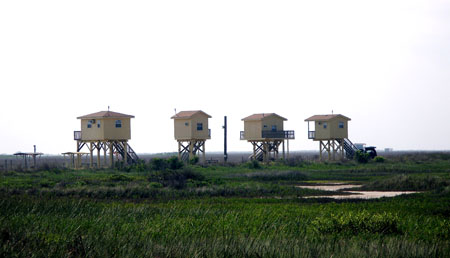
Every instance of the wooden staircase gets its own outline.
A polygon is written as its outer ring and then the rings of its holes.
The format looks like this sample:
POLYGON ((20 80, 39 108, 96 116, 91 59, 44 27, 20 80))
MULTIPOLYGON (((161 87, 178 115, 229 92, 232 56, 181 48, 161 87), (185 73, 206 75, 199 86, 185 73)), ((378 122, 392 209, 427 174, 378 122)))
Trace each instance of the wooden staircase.
POLYGON ((337 141, 341 144, 343 144, 344 150, 347 158, 349 159, 353 159, 355 154, 359 149, 347 138, 343 138, 345 139, 337 139, 337 141))
MULTIPOLYGON (((138 162, 139 158, 130 145, 127 144, 127 161, 128 165, 136 164, 138 162)), ((114 147, 117 151, 122 157, 124 160, 125 153, 124 149, 125 151, 124 145, 120 142, 114 142, 113 145, 114 147)))

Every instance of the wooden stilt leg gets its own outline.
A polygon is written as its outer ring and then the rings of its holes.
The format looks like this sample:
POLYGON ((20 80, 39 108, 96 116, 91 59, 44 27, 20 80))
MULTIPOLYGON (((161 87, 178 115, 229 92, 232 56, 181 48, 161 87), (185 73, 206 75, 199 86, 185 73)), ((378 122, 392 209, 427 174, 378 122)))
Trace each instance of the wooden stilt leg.
POLYGON ((205 141, 203 141, 203 147, 202 145, 203 150, 202 157, 202 163, 205 164, 206 162, 205 146, 205 141))
POLYGON ((90 164, 90 168, 93 168, 93 143, 91 142, 89 142, 90 160, 89 158, 90 164))
POLYGON ((113 168, 114 168, 114 151, 113 142, 109 142, 109 147, 110 163, 110 167, 113 168))
POLYGON ((100 142, 98 142, 97 145, 97 168, 100 168, 101 167, 101 163, 100 154, 101 156, 100 152, 101 154, 100 149, 100 142))
POLYGON ((123 141, 124 153, 124 165, 125 165, 129 164, 127 163, 128 147, 127 141, 125 141, 124 143, 123 141))

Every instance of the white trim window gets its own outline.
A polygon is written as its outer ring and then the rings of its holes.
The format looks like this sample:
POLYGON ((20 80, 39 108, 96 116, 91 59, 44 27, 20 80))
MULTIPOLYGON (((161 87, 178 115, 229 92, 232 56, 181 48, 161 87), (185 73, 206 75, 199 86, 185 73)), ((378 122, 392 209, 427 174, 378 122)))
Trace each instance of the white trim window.
POLYGON ((115 127, 117 128, 121 128, 122 126, 122 121, 120 120, 116 120, 115 123, 115 127))

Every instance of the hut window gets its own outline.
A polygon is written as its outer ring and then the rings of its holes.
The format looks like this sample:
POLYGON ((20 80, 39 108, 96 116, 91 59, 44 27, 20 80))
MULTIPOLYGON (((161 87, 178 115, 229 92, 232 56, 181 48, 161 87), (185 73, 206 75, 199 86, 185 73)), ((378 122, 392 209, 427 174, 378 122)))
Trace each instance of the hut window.
POLYGON ((202 131, 203 129, 203 124, 201 123, 197 123, 197 129, 198 131, 202 131))
POLYGON ((101 126, 101 125, 100 121, 97 121, 97 128, 100 128, 101 126))
POLYGON ((92 120, 89 120, 87 124, 87 128, 91 128, 92 126, 92 120))
POLYGON ((187 122, 186 121, 185 126, 189 126, 189 123, 187 122))
POLYGON ((267 125, 263 125, 263 128, 267 128, 267 125))
POLYGON ((116 120, 115 123, 115 127, 117 128, 121 128, 122 127, 122 123, 121 120, 116 120))
POLYGON ((327 127, 327 123, 325 121, 323 124, 323 128, 326 129, 327 127))
POLYGON ((275 131, 273 132, 277 131, 277 126, 276 125, 272 125, 272 131, 275 131))
POLYGON ((339 128, 344 128, 344 122, 339 122, 339 128))

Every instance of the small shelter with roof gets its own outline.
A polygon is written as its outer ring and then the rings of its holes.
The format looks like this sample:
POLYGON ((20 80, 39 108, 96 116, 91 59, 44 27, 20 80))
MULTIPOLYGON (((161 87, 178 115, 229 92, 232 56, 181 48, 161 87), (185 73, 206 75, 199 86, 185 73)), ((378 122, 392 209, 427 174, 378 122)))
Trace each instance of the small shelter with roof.
POLYGON ((178 143, 178 156, 180 160, 186 161, 192 158, 199 153, 202 153, 202 162, 205 162, 205 141, 211 138, 211 131, 208 126, 208 119, 212 117, 199 109, 194 111, 182 111, 177 113, 170 118, 174 120, 174 136, 178 143))
POLYGON ((34 152, 17 152, 13 154, 18 157, 20 157, 19 156, 23 158, 24 162, 24 168, 28 170, 30 161, 27 160, 31 159, 33 160, 33 166, 32 168, 36 169, 36 158, 41 156, 44 154, 40 152, 36 152, 36 145, 34 145, 34 152))
POLYGON ((81 131, 74 131, 74 138, 77 142, 77 149, 75 153, 79 153, 84 146, 88 147, 90 155, 90 167, 93 167, 93 151, 97 149, 97 167, 101 167, 100 151, 103 149, 104 153, 104 165, 107 165, 107 151, 109 151, 109 166, 114 166, 114 153, 120 153, 125 164, 131 164, 137 162, 138 157, 128 143, 131 138, 131 127, 130 120, 135 117, 133 116, 107 110, 78 117, 76 118, 81 120, 81 131))
POLYGON ((340 114, 328 114, 324 115, 314 115, 304 120, 308 123, 308 139, 311 139, 315 141, 319 141, 320 153, 321 160, 324 152, 328 153, 328 159, 335 159, 337 154, 344 158, 344 151, 347 155, 347 157, 352 157, 357 148, 353 144, 348 138, 348 122, 352 119, 340 114), (313 122, 312 126, 309 122, 313 122))
POLYGON ((274 113, 259 113, 243 118, 244 124, 244 131, 241 131, 240 136, 240 140, 246 140, 253 144, 253 153, 249 158, 251 159, 268 161, 272 153, 274 158, 278 158, 279 147, 282 143, 283 151, 283 158, 285 158, 285 140, 287 140, 287 151, 289 156, 289 139, 295 139, 294 131, 288 131, 284 130, 284 123, 287 119, 274 113))

